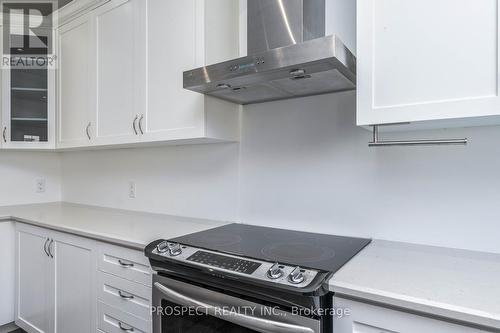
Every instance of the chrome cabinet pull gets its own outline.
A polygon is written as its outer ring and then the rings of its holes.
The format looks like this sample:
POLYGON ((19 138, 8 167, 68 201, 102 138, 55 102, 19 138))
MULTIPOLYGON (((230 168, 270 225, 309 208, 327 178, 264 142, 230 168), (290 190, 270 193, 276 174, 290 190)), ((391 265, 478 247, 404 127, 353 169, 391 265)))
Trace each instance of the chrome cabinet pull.
POLYGON ((118 261, 121 266, 124 267, 134 267, 134 264, 129 262, 125 262, 120 259, 118 261))
POLYGON ((454 139, 430 139, 408 140, 381 140, 379 137, 379 127, 384 125, 373 125, 373 136, 372 141, 368 143, 369 148, 370 147, 399 146, 406 146, 429 145, 467 145, 468 141, 468 138, 454 139))
POLYGON ((133 128, 135 135, 138 135, 137 126, 136 128, 136 123, 139 117, 140 116, 136 115, 133 121, 133 128))
POLYGON ((91 136, 90 135, 89 130, 91 126, 91 122, 89 122, 86 128, 86 134, 89 140, 91 140, 91 136))
POLYGON ((47 249, 47 243, 49 242, 49 238, 47 238, 44 244, 44 251, 48 257, 50 256, 47 249))
POLYGON ((54 258, 54 255, 53 255, 51 247, 54 242, 54 241, 55 240, 51 239, 47 247, 49 253, 51 258, 54 258))
POLYGON ((118 325, 121 330, 129 332, 134 332, 134 328, 132 326, 126 325, 121 322, 118 322, 118 325))
POLYGON ((142 114, 139 120, 139 129, 142 136, 144 133, 142 126, 142 122, 144 117, 144 115, 142 114))
POLYGON ((308 327, 257 317, 233 311, 223 311, 224 305, 207 303, 204 301, 192 298, 165 286, 158 282, 155 282, 153 286, 164 295, 165 299, 182 306, 195 307, 206 314, 235 324, 261 332, 288 333, 314 333, 315 331, 308 327))
POLYGON ((118 293, 121 298, 128 300, 129 300, 136 298, 132 295, 124 292, 120 290, 119 289, 118 293))
POLYGON ((4 142, 7 142, 6 136, 6 132, 7 128, 8 127, 4 126, 2 135, 3 137, 4 142))

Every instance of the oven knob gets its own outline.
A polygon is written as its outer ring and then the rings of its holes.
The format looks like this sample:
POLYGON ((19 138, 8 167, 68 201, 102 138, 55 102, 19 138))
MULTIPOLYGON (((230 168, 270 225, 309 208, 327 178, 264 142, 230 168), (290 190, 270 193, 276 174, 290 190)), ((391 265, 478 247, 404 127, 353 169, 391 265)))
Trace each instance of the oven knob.
POLYGON ((166 241, 164 241, 160 243, 156 246, 156 248, 159 254, 160 253, 165 253, 169 248, 168 242, 166 241))
POLYGON ((178 243, 169 243, 168 248, 170 256, 177 256, 181 254, 182 252, 181 245, 178 243))
POLYGON ((268 270, 267 275, 267 277, 270 279, 277 279, 283 276, 283 272, 279 264, 280 263, 276 263, 268 270))
POLYGON ((299 284, 304 281, 305 277, 304 276, 303 271, 298 265, 290 274, 288 278, 288 281, 293 284, 299 284))

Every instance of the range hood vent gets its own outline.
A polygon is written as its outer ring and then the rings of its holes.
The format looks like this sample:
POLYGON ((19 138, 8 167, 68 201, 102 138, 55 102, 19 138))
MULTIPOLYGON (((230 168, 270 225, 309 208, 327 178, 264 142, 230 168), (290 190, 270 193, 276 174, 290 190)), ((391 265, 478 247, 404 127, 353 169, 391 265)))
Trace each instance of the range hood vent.
POLYGON ((252 0, 248 2, 248 56, 184 72, 184 88, 207 95, 242 105, 298 97, 329 93, 356 89, 356 58, 336 35, 325 36, 325 0, 252 0))

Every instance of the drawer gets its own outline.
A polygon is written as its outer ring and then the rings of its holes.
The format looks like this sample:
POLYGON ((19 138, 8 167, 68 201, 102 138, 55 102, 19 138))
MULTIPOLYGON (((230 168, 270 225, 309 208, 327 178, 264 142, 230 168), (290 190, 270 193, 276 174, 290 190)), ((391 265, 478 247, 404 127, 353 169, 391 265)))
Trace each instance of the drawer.
POLYGON ((150 307, 151 303, 152 289, 149 287, 129 281, 119 277, 102 272, 98 272, 98 291, 97 295, 100 301, 145 320, 151 321, 151 316, 150 307))
POLYGON ((141 319, 126 313, 99 301, 97 306, 98 320, 98 329, 107 333, 122 333, 126 332, 143 333, 151 333, 152 329, 152 322, 141 319))
POLYGON ((108 244, 100 243, 99 246, 99 252, 98 267, 101 271, 121 277, 125 279, 151 287, 152 272, 147 259, 141 251, 134 250, 108 244))

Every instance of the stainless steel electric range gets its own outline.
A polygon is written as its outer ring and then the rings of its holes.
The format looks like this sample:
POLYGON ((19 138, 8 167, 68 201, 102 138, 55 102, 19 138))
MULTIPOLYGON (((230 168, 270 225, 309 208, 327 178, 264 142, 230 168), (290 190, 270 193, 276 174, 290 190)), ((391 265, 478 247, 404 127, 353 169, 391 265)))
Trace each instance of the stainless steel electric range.
POLYGON ((153 277, 153 333, 214 333, 231 332, 238 333, 261 332, 314 333, 331 332, 333 307, 331 294, 328 290, 328 281, 331 276, 369 243, 369 239, 345 237, 302 232, 238 224, 232 224, 168 240, 158 240, 146 246, 145 253, 156 273, 153 277))

